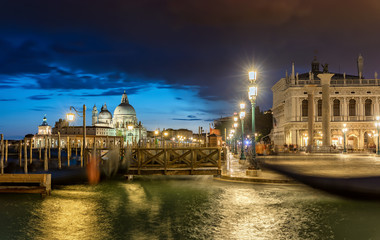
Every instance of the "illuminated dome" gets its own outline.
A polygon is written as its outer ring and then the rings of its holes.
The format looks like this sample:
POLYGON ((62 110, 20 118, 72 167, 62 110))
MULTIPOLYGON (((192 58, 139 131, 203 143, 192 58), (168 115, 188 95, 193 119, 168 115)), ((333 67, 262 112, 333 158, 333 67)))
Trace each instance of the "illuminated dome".
POLYGON ((104 122, 102 121, 100 120, 107 120, 111 121, 112 119, 112 115, 107 109, 107 108, 106 104, 104 104, 101 109, 101 113, 100 111, 98 118, 100 123, 101 122, 104 122))
POLYGON ((116 108, 114 112, 114 116, 121 115, 136 115, 136 111, 135 110, 129 103, 126 93, 124 91, 124 94, 122 96, 121 104, 119 104, 116 108))

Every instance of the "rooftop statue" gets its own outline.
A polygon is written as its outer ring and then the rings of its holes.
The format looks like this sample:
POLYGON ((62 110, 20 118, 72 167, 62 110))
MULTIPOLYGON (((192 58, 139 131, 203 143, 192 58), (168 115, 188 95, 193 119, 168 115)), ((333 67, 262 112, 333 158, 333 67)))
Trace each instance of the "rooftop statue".
POLYGON ((322 63, 321 65, 323 69, 323 73, 328 73, 328 64, 327 63, 323 65, 322 63))

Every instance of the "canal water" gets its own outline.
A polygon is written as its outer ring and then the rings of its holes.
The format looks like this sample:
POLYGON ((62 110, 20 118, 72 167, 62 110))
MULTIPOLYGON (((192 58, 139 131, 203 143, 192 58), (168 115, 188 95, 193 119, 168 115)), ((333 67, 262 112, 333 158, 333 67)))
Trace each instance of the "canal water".
POLYGON ((145 177, 128 182, 122 179, 106 181, 94 186, 84 185, 65 186, 53 190, 52 195, 43 199, 39 195, 27 194, 0 195, 0 239, 137 239, 297 239, 380 239, 380 202, 371 202, 347 200, 325 194, 302 185, 290 185, 248 184, 217 181, 209 177, 145 177))

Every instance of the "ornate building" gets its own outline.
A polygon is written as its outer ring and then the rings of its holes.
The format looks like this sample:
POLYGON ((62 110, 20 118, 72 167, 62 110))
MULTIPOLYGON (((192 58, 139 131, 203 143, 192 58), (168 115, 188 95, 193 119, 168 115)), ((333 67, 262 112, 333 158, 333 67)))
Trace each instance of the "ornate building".
POLYGON ((52 130, 51 126, 48 125, 46 115, 45 115, 43 119, 43 120, 42 124, 38 126, 38 135, 50 135, 52 134, 52 130))
POLYGON ((342 131, 344 123, 348 130, 346 134, 346 142, 348 149, 356 149, 360 150, 374 147, 377 137, 375 137, 376 129, 374 124, 376 119, 375 116, 380 115, 380 80, 375 72, 373 79, 365 79, 363 73, 363 58, 360 54, 357 61, 358 71, 358 75, 350 75, 338 73, 328 73, 328 64, 322 65, 323 71, 319 69, 319 62, 314 58, 311 65, 311 71, 301 74, 295 73, 294 62, 292 65, 291 75, 280 79, 272 88, 273 94, 273 126, 272 139, 275 145, 280 148, 285 145, 295 144, 302 148, 309 146, 312 150, 321 146, 343 148, 344 140, 344 135, 342 131))
POLYGON ((114 117, 108 110, 106 104, 103 105, 99 114, 97 109, 95 105, 94 105, 92 113, 92 125, 99 127, 106 127, 111 128, 116 130, 116 136, 124 136, 125 143, 129 143, 137 142, 141 139, 146 139, 147 133, 146 129, 142 126, 141 122, 137 122, 136 112, 132 105, 129 104, 129 102, 126 92, 122 96, 121 102, 114 111, 114 117))

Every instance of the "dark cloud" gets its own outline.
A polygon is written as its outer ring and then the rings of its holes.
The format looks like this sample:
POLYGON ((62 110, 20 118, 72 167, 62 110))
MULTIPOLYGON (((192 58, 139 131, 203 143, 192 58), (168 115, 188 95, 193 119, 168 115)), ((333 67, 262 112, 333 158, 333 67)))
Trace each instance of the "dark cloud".
POLYGON ((366 76, 373 76, 373 72, 380 67, 376 65, 379 55, 377 39, 380 32, 376 31, 380 18, 380 2, 371 0, 359 1, 355 0, 337 1, 324 0, 314 1, 290 0, 248 0, 234 1, 230 0, 210 1, 175 0, 153 1, 144 0, 138 1, 50 1, 46 0, 36 1, 21 0, 1 2, 0 7, 0 72, 9 75, 34 74, 39 88, 52 89, 102 89, 119 88, 135 80, 141 84, 156 81, 175 86, 199 86, 199 96, 211 100, 246 98, 246 73, 249 67, 258 66, 262 97, 258 97, 258 104, 267 108, 271 106, 271 86, 284 75, 285 70, 290 68, 291 61, 296 61, 296 72, 309 71, 313 55, 317 54, 321 62, 328 62, 333 70, 355 74, 355 58, 360 52, 364 55, 366 76), (79 73, 88 73, 85 77, 79 73))
POLYGON ((51 99, 51 95, 36 95, 28 97, 28 99, 33 100, 46 100, 51 99))
POLYGON ((55 109, 53 108, 55 107, 47 106, 40 106, 42 107, 37 107, 31 108, 28 110, 39 112, 48 112, 55 109))
POLYGON ((133 95, 144 89, 141 87, 125 87, 127 88, 114 89, 102 92, 103 93, 95 94, 82 94, 81 96, 97 97, 98 96, 120 96, 125 90, 128 95, 133 95))
POLYGON ((0 99, 0 102, 15 101, 17 100, 15 99, 0 99))
POLYGON ((172 118, 172 120, 183 121, 200 121, 203 119, 195 118, 172 118))

